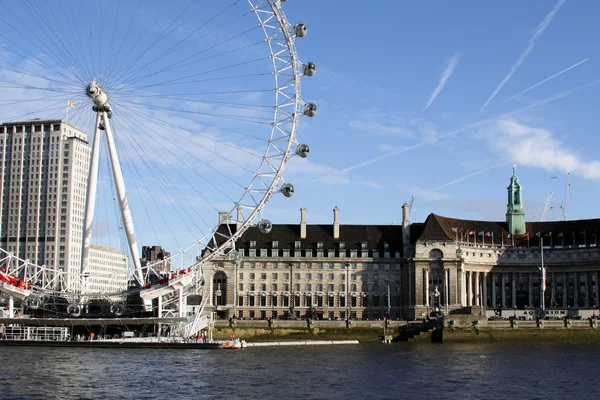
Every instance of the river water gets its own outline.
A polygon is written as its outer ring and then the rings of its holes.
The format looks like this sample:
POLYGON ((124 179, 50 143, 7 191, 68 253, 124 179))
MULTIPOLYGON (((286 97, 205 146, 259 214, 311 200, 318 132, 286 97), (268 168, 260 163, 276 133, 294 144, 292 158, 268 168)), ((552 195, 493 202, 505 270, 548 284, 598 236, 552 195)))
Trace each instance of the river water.
POLYGON ((372 344, 332 346, 249 348, 241 350, 178 350, 59 348, 0 348, 0 398, 7 399, 359 399, 600 399, 598 379, 600 347, 585 345, 504 344, 451 344, 399 343, 390 345, 372 344))

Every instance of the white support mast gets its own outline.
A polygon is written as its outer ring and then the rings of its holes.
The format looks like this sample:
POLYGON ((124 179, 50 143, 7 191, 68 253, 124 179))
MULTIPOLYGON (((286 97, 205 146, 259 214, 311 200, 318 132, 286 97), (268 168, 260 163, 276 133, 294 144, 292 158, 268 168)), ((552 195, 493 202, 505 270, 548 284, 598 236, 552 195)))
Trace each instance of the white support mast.
POLYGON ((93 219, 94 214, 97 189, 97 185, 99 166, 100 123, 102 121, 100 113, 97 114, 93 139, 93 144, 90 163, 85 211, 82 247, 81 270, 82 277, 85 274, 88 264, 90 246, 91 242, 93 219))
POLYGON ((88 185, 88 189, 84 221, 85 221, 83 242, 81 270, 83 274, 89 262, 89 249, 91 241, 91 237, 96 195, 99 159, 99 149, 100 131, 105 130, 111 164, 119 205, 119 209, 128 242, 130 253, 135 269, 136 277, 140 284, 143 284, 143 276, 131 212, 129 206, 122 172, 109 120, 112 114, 107 95, 96 82, 92 81, 88 86, 86 93, 93 101, 95 105, 93 108, 97 115, 96 125, 88 185))

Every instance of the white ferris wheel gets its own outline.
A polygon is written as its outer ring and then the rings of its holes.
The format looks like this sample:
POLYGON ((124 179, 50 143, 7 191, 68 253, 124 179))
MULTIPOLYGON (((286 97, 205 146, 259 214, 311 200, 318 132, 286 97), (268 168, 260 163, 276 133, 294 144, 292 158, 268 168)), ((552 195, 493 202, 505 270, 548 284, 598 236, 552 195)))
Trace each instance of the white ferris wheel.
POLYGON ((51 303, 58 315, 80 316, 84 303, 95 300, 115 301, 110 311, 121 316, 132 293, 140 293, 147 305, 158 282, 164 287, 199 285, 202 265, 235 250, 235 242, 252 225, 267 233, 272 226, 264 207, 272 196, 292 197, 295 188, 283 175, 286 165, 293 157, 306 158, 311 149, 295 137, 301 117, 315 117, 318 107, 301 99, 301 79, 315 75, 315 63, 299 61, 295 43, 308 33, 304 23, 289 23, 284 12, 287 0, 172 1, 142 0, 0 1, 0 123, 22 122, 23 130, 0 130, 4 146, 1 171, 4 195, 0 202, 4 220, 0 233, 0 294, 21 301, 33 311, 51 303), (36 137, 36 125, 48 120, 62 123, 61 147, 71 130, 87 134, 84 161, 71 148, 72 165, 85 166, 85 195, 64 197, 64 185, 76 185, 67 181, 66 150, 49 140, 57 126, 47 122, 36 137), (130 286, 121 291, 107 291, 93 282, 114 279, 112 271, 91 267, 91 250, 95 244, 118 249, 128 257, 130 286), (141 263, 141 244, 159 244, 171 252, 156 262, 141 263), (15 177, 16 157, 21 157, 20 171, 41 171, 38 182, 27 172, 15 177), (79 225, 58 242, 64 220, 79 225), (57 242, 52 254, 41 244, 52 235, 57 242), (64 247, 73 248, 70 263, 62 261, 64 247), (48 165, 55 151, 65 164, 48 165), (166 264, 175 273, 158 272, 166 264), (57 297, 67 306, 56 308, 57 297), (21 201, 16 212, 14 195, 21 201), (33 197, 27 188, 38 188, 33 197), (41 191, 44 184, 56 186, 41 191), (47 222, 49 214, 56 222, 47 222))

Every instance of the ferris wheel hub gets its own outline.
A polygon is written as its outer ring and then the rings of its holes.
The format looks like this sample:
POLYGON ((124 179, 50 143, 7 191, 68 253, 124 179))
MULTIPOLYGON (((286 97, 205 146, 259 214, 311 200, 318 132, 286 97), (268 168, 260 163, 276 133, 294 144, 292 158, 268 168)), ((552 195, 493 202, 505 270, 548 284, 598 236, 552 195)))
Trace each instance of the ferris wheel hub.
POLYGON ((108 95, 100 86, 94 79, 89 84, 86 89, 86 93, 89 98, 93 101, 96 107, 95 111, 110 111, 110 106, 108 103, 108 95))

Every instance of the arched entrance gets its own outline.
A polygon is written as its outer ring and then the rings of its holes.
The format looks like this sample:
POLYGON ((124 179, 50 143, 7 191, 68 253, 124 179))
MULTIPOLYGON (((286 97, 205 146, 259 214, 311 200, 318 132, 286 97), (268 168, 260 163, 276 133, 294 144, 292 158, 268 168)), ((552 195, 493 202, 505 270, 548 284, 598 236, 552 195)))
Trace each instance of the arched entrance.
POLYGON ((213 277, 213 304, 216 306, 225 306, 227 303, 227 277, 225 273, 219 270, 213 277))

